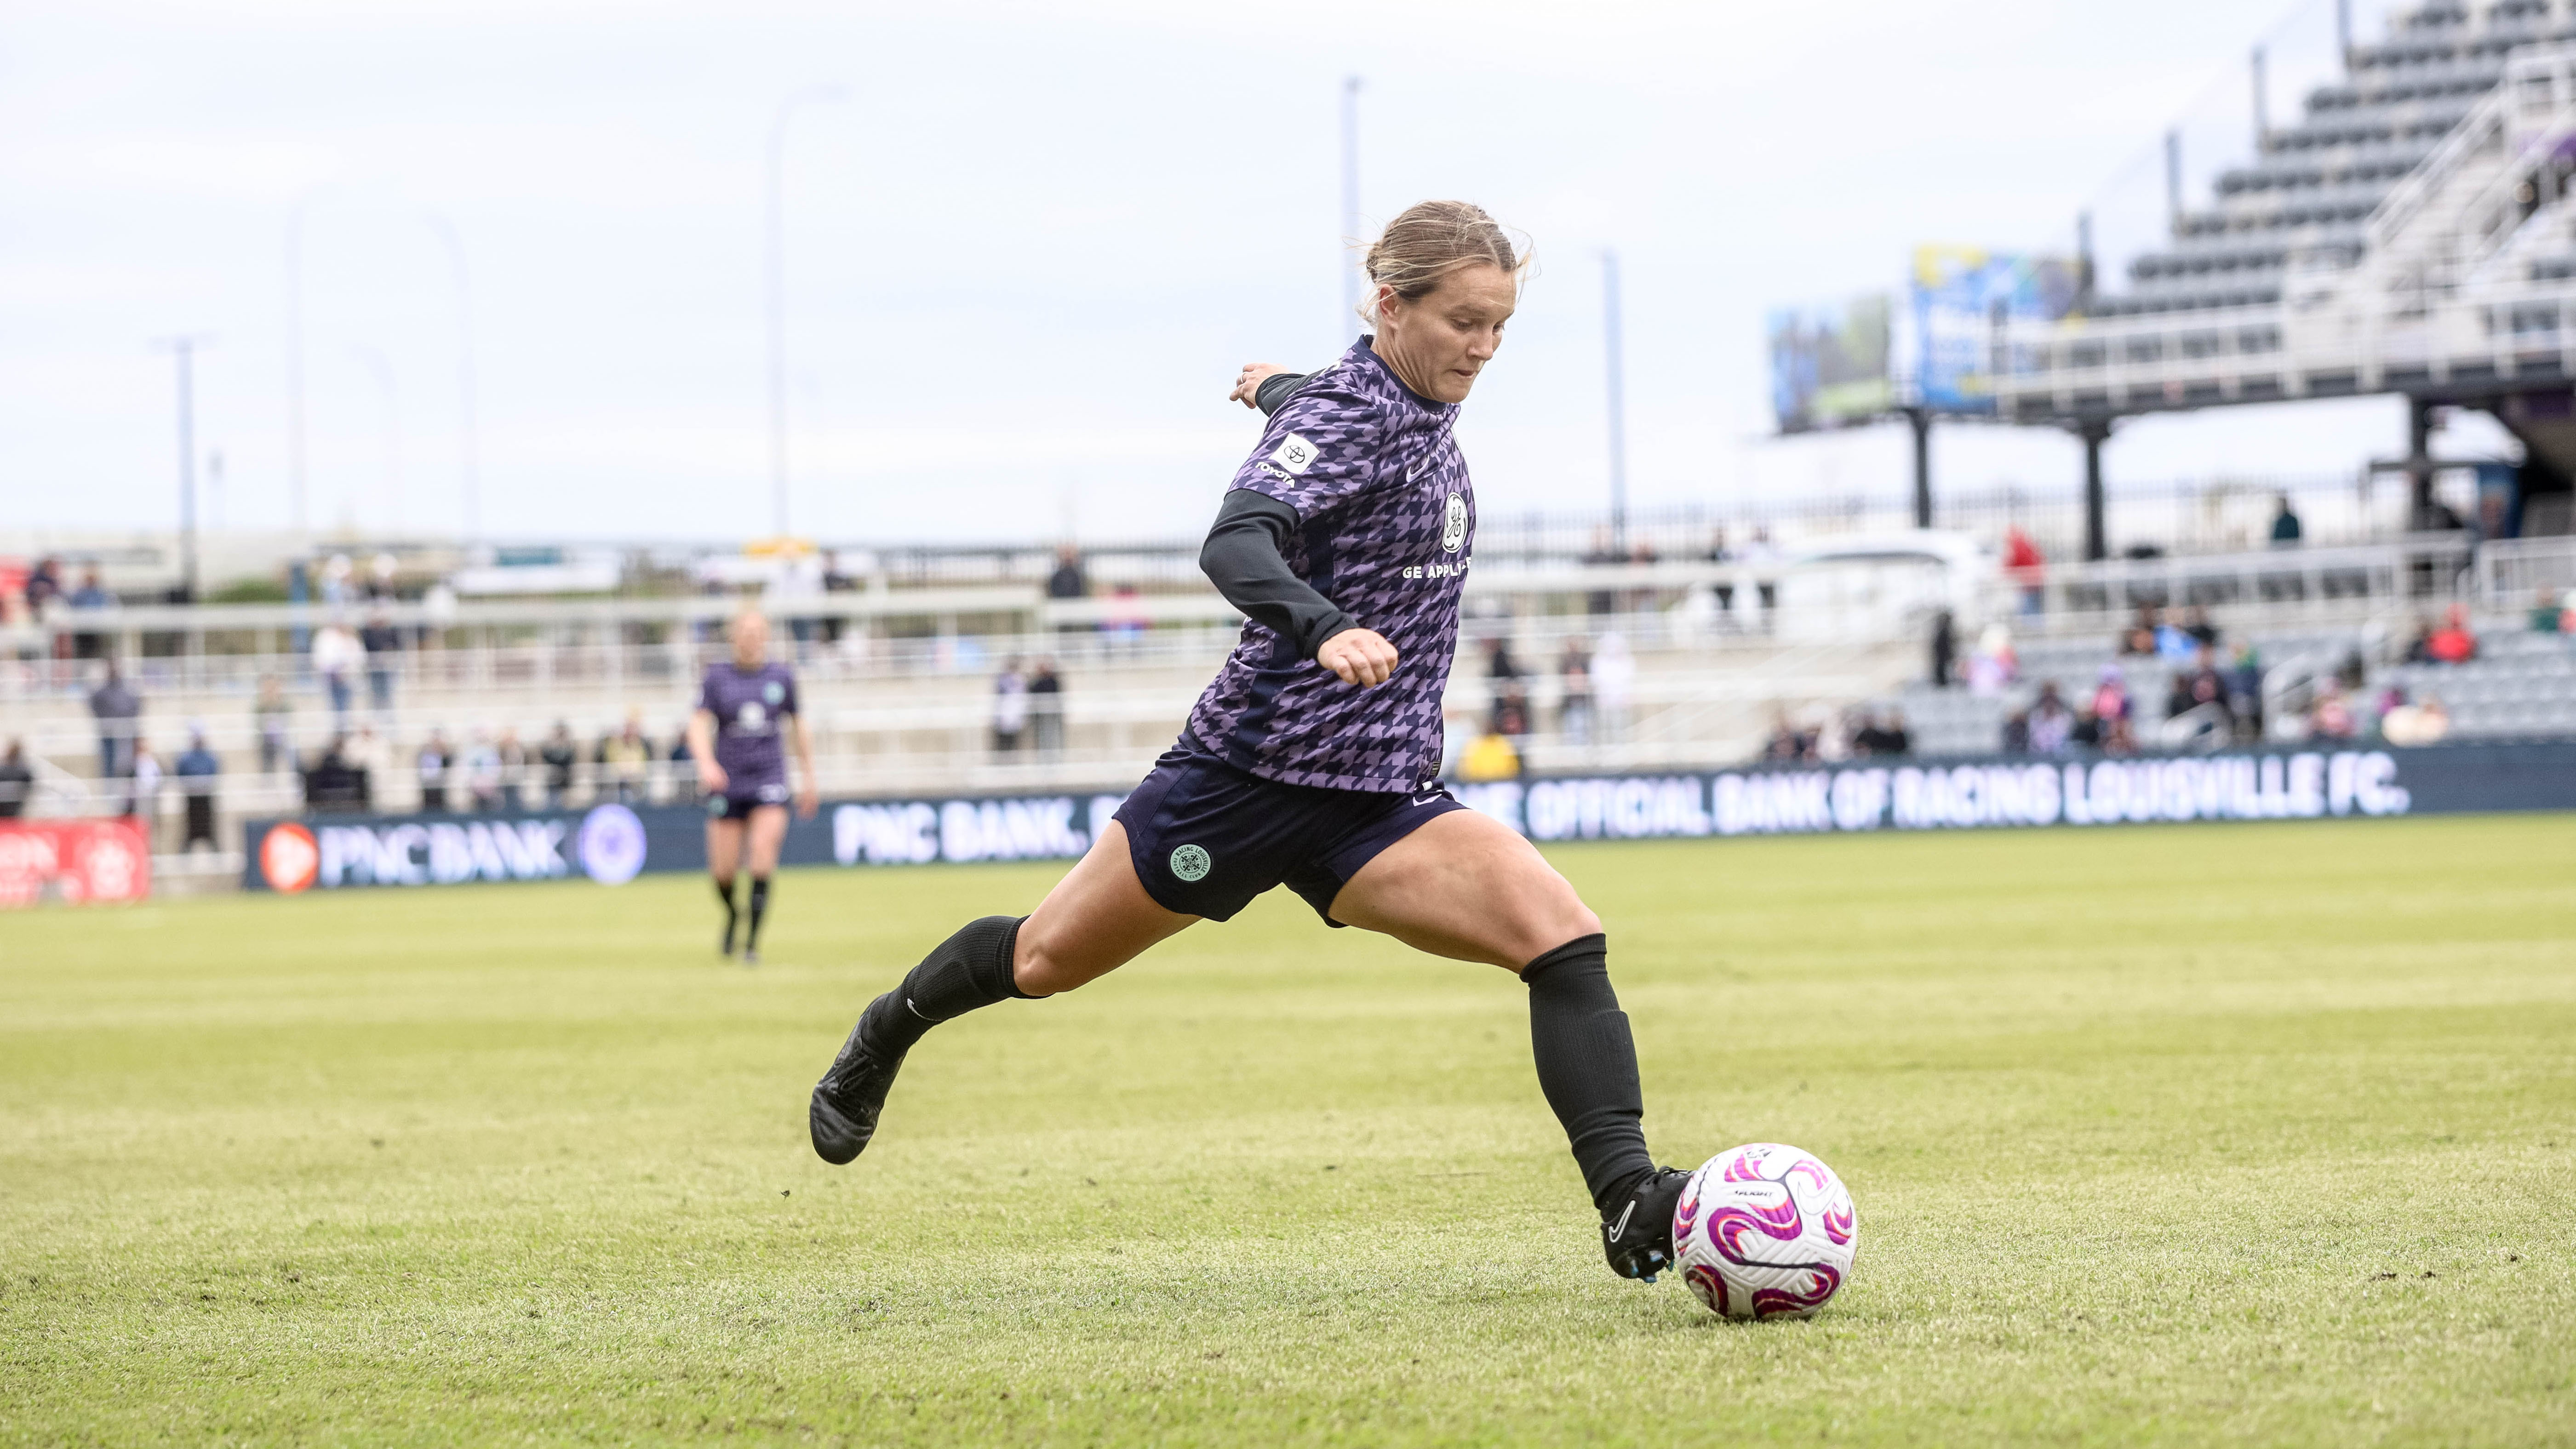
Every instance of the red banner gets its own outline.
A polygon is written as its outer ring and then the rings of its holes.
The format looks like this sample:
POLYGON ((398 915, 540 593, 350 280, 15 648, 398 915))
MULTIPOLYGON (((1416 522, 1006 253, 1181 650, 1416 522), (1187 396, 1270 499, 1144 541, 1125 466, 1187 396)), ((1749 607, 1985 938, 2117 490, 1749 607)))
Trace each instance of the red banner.
POLYGON ((130 818, 0 821, 0 908, 32 906, 51 896, 67 903, 143 900, 150 892, 150 843, 141 820, 130 818))

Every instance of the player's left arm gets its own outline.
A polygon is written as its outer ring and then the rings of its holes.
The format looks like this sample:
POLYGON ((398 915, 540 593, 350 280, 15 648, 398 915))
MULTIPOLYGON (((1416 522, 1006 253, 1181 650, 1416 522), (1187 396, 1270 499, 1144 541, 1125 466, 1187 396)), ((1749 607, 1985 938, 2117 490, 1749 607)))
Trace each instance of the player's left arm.
POLYGON ((796 805, 799 818, 812 819, 819 807, 819 781, 807 722, 800 708, 789 716, 789 738, 801 775, 802 783, 798 792, 796 805))

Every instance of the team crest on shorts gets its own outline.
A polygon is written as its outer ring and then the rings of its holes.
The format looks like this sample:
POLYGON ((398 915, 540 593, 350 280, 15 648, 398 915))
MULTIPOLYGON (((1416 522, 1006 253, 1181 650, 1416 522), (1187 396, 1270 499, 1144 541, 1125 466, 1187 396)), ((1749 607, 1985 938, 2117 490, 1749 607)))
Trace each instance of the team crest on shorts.
POLYGON ((1453 553, 1460 551, 1466 536, 1468 512, 1463 496, 1452 492, 1447 499, 1442 538, 1442 545, 1445 551, 1453 553))
POLYGON ((1173 850, 1168 866, 1175 877, 1185 882, 1196 882, 1204 878, 1211 868, 1212 862, 1209 852, 1195 844, 1185 844, 1173 850))

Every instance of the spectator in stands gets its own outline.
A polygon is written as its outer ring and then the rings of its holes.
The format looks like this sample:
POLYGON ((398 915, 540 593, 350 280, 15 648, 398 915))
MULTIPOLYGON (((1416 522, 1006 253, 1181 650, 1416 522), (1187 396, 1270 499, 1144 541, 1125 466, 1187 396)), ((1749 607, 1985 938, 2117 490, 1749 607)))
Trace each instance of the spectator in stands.
POLYGON ((84 570, 81 583, 67 598, 69 608, 86 611, 104 610, 114 607, 117 599, 103 587, 100 569, 93 565, 84 570))
POLYGON ((2051 756, 2063 755, 2068 751, 2076 718, 2064 701, 2058 683, 2052 680, 2044 683, 2028 715, 2028 745, 2032 753, 2051 756))
POLYGON ((516 734, 515 727, 504 726, 494 747, 500 798, 503 807, 514 810, 532 809, 530 783, 530 754, 516 734))
POLYGON ((1582 638, 1569 638, 1559 661, 1560 699, 1559 730, 1570 743, 1579 748, 1591 744, 1594 706, 1589 653, 1582 638))
POLYGON ((2029 711, 2016 709, 2008 714, 2001 725, 1999 747, 2001 753, 2008 756, 2026 755, 2031 751, 2029 711))
POLYGON ((2142 605, 2138 608, 2135 620, 2120 636, 2119 653, 2125 657, 2142 657, 2156 655, 2158 623, 2156 611, 2151 607, 2142 605))
POLYGON ((2069 753, 2099 751, 2102 741, 2101 721, 2089 700, 2077 706, 2068 737, 2069 753))
POLYGON ((1051 760, 1061 756, 1064 743, 1063 685, 1052 658, 1040 658, 1032 668, 1027 684, 1029 711, 1035 749, 1040 758, 1051 760))
POLYGON ((1523 678, 1523 672, 1511 652, 1508 634, 1495 636, 1488 641, 1487 679, 1496 683, 1523 678))
POLYGON ((353 596, 352 582, 354 571, 352 561, 344 554, 335 554, 326 561, 320 576, 320 592, 323 603, 335 609, 345 606, 353 596))
POLYGON ((131 777, 122 812, 125 816, 141 818, 148 838, 156 832, 159 800, 164 779, 163 767, 147 741, 138 739, 135 744, 131 777))
POLYGON ((113 659, 101 665, 100 681, 89 696, 88 706, 95 720, 98 743, 99 773, 102 791, 111 788, 108 782, 126 779, 131 773, 143 702, 125 683, 113 659))
POLYGON ((594 759, 600 791, 620 803, 632 805, 644 800, 654 750, 642 730, 640 710, 630 708, 621 729, 613 734, 604 734, 595 746, 594 759))
POLYGON ((1949 687, 1956 656, 1956 640, 1954 620, 1950 610, 1944 609, 1935 612, 1929 646, 1930 654, 1929 682, 1937 689, 1949 687))
POLYGON ((1891 709, 1883 715, 1864 711, 1862 725, 1853 735, 1851 743, 1855 754, 1864 757, 1899 757, 1910 753, 1910 736, 1905 726, 1901 712, 1891 709))
POLYGON ((1489 731, 1476 737, 1463 751, 1458 768, 1459 779, 1467 782, 1477 783, 1518 778, 1522 769, 1522 758, 1512 740, 1500 732, 1489 731))
POLYGON ((2329 678, 2322 686, 2309 712, 2308 726, 2310 737, 2328 740, 2349 740, 2358 734, 2358 724, 2343 682, 2337 678, 2329 678))
POLYGON ((63 600, 65 592, 62 580, 62 567, 59 559, 50 556, 39 560, 26 580, 24 595, 31 618, 41 622, 45 617, 49 606, 63 600))
POLYGON ((1596 737, 1603 744, 1617 744, 1626 738, 1637 666, 1623 634, 1615 629, 1603 635, 1591 662, 1596 737))
POLYGON ((22 740, 12 738, 0 756, 0 819, 14 819, 22 816, 34 791, 34 773, 26 759, 22 740))
POLYGON ((2212 651, 2204 646, 2191 668, 2177 672, 2173 677, 2165 712, 2168 720, 2199 709, 2210 711, 2216 718, 2219 726, 2232 736, 2235 722, 2226 678, 2216 667, 2212 651))
POLYGON ((2028 535, 2017 523, 2007 527, 2002 559, 2005 574, 2020 591, 2020 611, 2025 615, 2038 615, 2044 606, 2044 556, 2028 535))
POLYGON ((1776 711, 1773 726, 1765 744, 1761 757, 1763 761, 1771 763, 1786 763, 1799 761, 1807 757, 1808 741, 1794 726, 1785 710, 1776 711))
POLYGON ((571 795, 579 752, 567 722, 558 720, 537 752, 541 764, 546 808, 556 810, 565 808, 571 795))
POLYGON ((1019 659, 1007 658, 994 681, 991 720, 992 751, 996 760, 1006 760, 1015 755, 1020 746, 1028 715, 1027 682, 1020 669, 1019 659))
MULTIPOLYGON (((1626 562, 1625 556, 1616 548, 1611 531, 1606 526, 1596 529, 1590 549, 1579 560, 1585 567, 1602 567, 1615 566, 1626 562)), ((1587 594, 1587 612, 1597 618, 1615 613, 1618 605, 1618 594, 1615 590, 1597 589, 1587 594)))
POLYGON ((2017 655, 2011 640, 2010 631, 1999 621, 1987 625, 1981 633, 1977 649, 1970 659, 1967 673, 1969 692, 1982 697, 1998 697, 2018 678, 2017 655))
POLYGON ((2438 696, 2428 695, 2421 704, 2399 704, 2382 715, 2379 732, 2388 744, 2402 747, 2434 744, 2447 736, 2449 725, 2447 711, 2438 696))
POLYGON ((2171 616, 2166 616, 2158 623, 2155 633, 2155 655, 2168 663, 2178 666, 2187 666, 2195 659, 2201 647, 2201 643, 2191 630, 2171 616))
POLYGON ((2251 742, 2260 740, 2263 727, 2262 681, 2263 671, 2258 650, 2250 641, 2240 639, 2235 646, 2226 674, 2229 708, 2237 723, 2237 733, 2240 741, 2251 742))
POLYGON ((310 643, 310 663, 323 682, 331 704, 335 732, 346 733, 356 679, 366 663, 366 646, 345 623, 334 620, 315 632, 310 643))
POLYGON ((282 762, 290 771, 296 764, 290 736, 292 707, 284 694, 280 681, 273 675, 263 675, 259 681, 257 701, 253 710, 258 739, 260 767, 263 774, 276 774, 282 762))
POLYGON ((342 745, 343 757, 350 766, 360 772, 369 782, 371 800, 373 782, 389 779, 392 773, 393 755, 389 742, 375 732, 371 724, 361 723, 354 733, 344 738, 342 745))
POLYGON ((2184 634, 2194 641, 2202 652, 2216 649, 2221 637, 2220 630, 2210 621, 2206 607, 2194 605, 2185 611, 2181 627, 2184 634))
POLYGON ((1517 741, 1525 739, 1532 733, 1531 714, 1526 687, 1517 677, 1507 677, 1495 685, 1489 710, 1488 732, 1517 741))
POLYGON ((449 810, 448 780, 457 763, 455 753, 440 728, 434 727, 414 759, 419 792, 419 810, 426 813, 442 813, 449 810))
POLYGON ((1113 649, 1120 649, 1132 655, 1137 651, 1150 623, 1135 584, 1122 582, 1114 587, 1110 607, 1102 622, 1102 632, 1113 649))
POLYGON ((494 813, 502 807, 504 780, 500 753, 488 730, 476 729, 471 745, 465 753, 461 772, 466 801, 470 809, 478 813, 494 813))
POLYGON ((676 728, 667 759, 674 783, 673 789, 676 798, 683 802, 699 799, 698 779, 693 762, 693 751, 687 737, 687 720, 682 720, 676 728))
POLYGON ((2106 753, 2124 754, 2134 752, 2133 711, 2124 676, 2117 666, 2106 665, 2101 668, 2090 708, 2097 727, 2097 746, 2106 753))
POLYGON ((2425 650, 2431 661, 2446 664, 2463 664, 2474 660, 2478 653, 2478 642, 2471 628, 2466 605, 2454 603, 2448 610, 2443 624, 2426 638, 2425 650))
POLYGON ((345 737, 335 735, 319 758, 303 774, 304 804, 309 812, 365 812, 371 807, 371 780, 367 773, 351 762, 347 755, 345 737))
MULTIPOLYGON (((365 658, 371 710, 381 719, 389 718, 391 711, 395 669, 401 645, 401 636, 382 609, 372 613, 368 623, 359 636, 365 658)), ((380 556, 379 563, 390 565, 390 556, 380 556)))
POLYGON ((2576 589, 2565 589, 2553 596, 2544 591, 2530 614, 2530 628, 2534 633, 2555 634, 2563 637, 2576 636, 2576 589))
MULTIPOLYGON (((1766 526, 1757 525, 1741 554, 1742 561, 1750 565, 1765 566, 1778 562, 1779 554, 1773 544, 1766 526)), ((1757 582, 1757 595, 1763 621, 1767 625, 1777 606, 1776 582, 1767 579, 1757 582)))
POLYGON ((396 600, 398 565, 396 559, 389 552, 380 552, 371 559, 369 576, 360 587, 363 595, 369 602, 386 603, 396 600))
POLYGON ((2302 541, 2303 531, 2301 520, 2293 508, 2291 499, 2287 493, 2276 494, 2276 515, 2271 524, 2269 538, 2271 546, 2278 548, 2298 547, 2302 541))
MULTIPOLYGON (((1726 530, 1722 525, 1713 529, 1710 544, 1703 561, 1713 564, 1722 564, 1734 561, 1729 549, 1726 530)), ((1719 581, 1712 586, 1720 617, 1731 619, 1734 599, 1735 587, 1731 581, 1719 581)))
POLYGON ((208 748, 203 724, 192 721, 190 727, 190 747, 175 760, 174 772, 183 796, 184 826, 182 853, 193 851, 201 842, 210 852, 217 849, 215 799, 221 770, 219 758, 208 748))
POLYGON ((1081 553, 1074 545, 1067 542, 1056 549, 1056 565, 1046 584, 1046 595, 1051 599, 1066 600, 1087 598, 1090 592, 1090 586, 1081 553))

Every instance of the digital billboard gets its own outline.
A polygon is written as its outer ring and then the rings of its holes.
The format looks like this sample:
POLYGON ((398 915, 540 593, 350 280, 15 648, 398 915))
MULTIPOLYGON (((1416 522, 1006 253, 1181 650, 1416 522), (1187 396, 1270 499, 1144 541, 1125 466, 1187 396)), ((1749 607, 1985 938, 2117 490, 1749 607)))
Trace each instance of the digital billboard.
POLYGON ((2071 259, 1946 245, 1917 247, 1908 292, 1913 376, 1912 401, 1939 412, 1983 413, 1994 409, 1991 377, 2019 365, 2002 351, 2001 324, 2007 321, 2057 321, 2072 311, 2078 296, 2078 268, 2071 259))
POLYGON ((1769 362, 1775 415, 1781 432, 1797 432, 1864 421, 1884 414, 1895 402, 1891 374, 1891 300, 1886 294, 1871 294, 1839 303, 1775 310, 1768 319, 1769 362))

